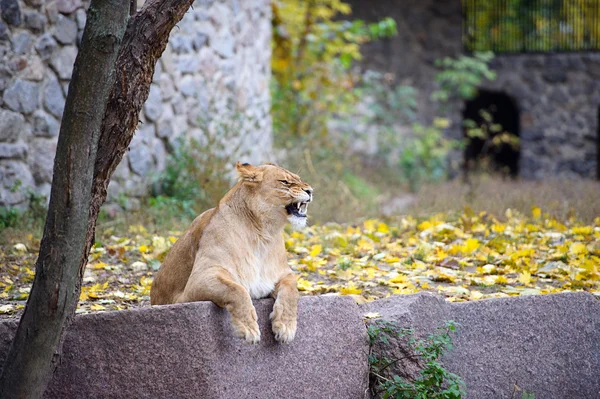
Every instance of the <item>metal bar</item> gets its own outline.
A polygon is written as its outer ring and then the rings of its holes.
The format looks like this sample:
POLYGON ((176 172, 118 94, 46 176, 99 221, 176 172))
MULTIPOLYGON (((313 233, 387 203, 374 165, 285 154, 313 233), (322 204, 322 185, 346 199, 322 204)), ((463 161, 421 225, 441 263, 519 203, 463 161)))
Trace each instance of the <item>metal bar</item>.
POLYGON ((589 0, 583 3, 573 0, 532 0, 519 2, 508 0, 462 0, 463 12, 462 31, 464 48, 469 51, 490 50, 500 53, 520 53, 568 51, 600 51, 600 0, 589 0))

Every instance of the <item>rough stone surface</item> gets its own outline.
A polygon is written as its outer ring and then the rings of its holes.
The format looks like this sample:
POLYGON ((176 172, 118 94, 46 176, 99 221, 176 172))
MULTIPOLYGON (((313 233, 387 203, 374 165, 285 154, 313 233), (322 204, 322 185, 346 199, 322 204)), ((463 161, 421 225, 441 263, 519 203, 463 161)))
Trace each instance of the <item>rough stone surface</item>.
POLYGON ((76 22, 68 18, 61 15, 59 16, 54 28, 54 36, 57 41, 63 45, 74 44, 76 40, 78 31, 78 27, 76 22))
POLYGON ((16 143, 0 143, 0 159, 23 159, 27 154, 28 147, 22 142, 16 143))
POLYGON ((454 348, 443 360, 447 368, 463 378, 467 387, 467 398, 511 398, 515 384, 539 398, 549 399, 580 398, 596 399, 600 390, 600 328, 600 301, 591 294, 583 293, 569 293, 552 295, 508 298, 452 304, 444 302, 441 298, 430 294, 421 294, 404 297, 399 296, 363 305, 361 310, 365 312, 379 312, 384 319, 397 321, 401 327, 415 328, 418 333, 428 333, 448 319, 461 324, 453 338, 454 348))
POLYGON ((132 144, 128 153, 129 165, 132 171, 136 174, 140 176, 146 176, 150 170, 153 166, 153 162, 152 153, 149 147, 145 144, 141 142, 137 144, 132 144))
POLYGON ((82 1, 80 0, 57 0, 56 2, 57 8, 60 13, 67 14, 71 14, 77 9, 83 6, 82 1))
POLYGON ((35 183, 27 165, 20 161, 4 160, 0 159, 0 203, 10 206, 16 206, 23 205, 27 199, 28 191, 33 189, 35 187, 35 183), (21 189, 19 190, 13 190, 17 184, 21 189))
POLYGON ((42 110, 38 110, 34 113, 33 126, 33 135, 39 136, 54 137, 58 135, 60 126, 58 121, 48 114, 42 110))
POLYGON ((24 15, 25 26, 33 32, 38 33, 43 31, 47 22, 47 18, 43 15, 37 12, 33 11, 31 12, 26 12, 24 15))
POLYGON ((21 80, 19 79, 9 88, 4 92, 3 101, 11 110, 27 114, 31 113, 39 107, 39 84, 32 82, 21 80))
POLYGON ((144 112, 146 117, 151 121, 156 121, 161 116, 163 108, 162 101, 162 95, 160 87, 158 85, 152 84, 150 90, 148 98, 144 106, 144 112))
POLYGON ((70 79, 72 72, 77 53, 76 47, 72 46, 68 46, 60 49, 59 51, 55 52, 51 58, 50 63, 60 78, 61 79, 70 79))
POLYGON ((8 67, 0 65, 0 92, 4 90, 9 86, 12 75, 12 73, 8 67))
POLYGON ((8 110, 0 109, 0 141, 5 141, 14 142, 19 138, 22 133, 24 125, 25 119, 21 114, 14 112, 8 110))
POLYGON ((37 184, 49 183, 52 181, 53 167, 57 144, 55 140, 47 139, 37 139, 32 141, 31 146, 32 151, 36 154, 35 157, 30 158, 30 165, 33 176, 37 184))
POLYGON ((46 67, 42 60, 38 56, 34 55, 29 58, 28 65, 23 72, 22 75, 24 79, 38 82, 43 80, 46 71, 46 67))
MULTIPOLYGON (((226 311, 206 302, 158 307, 127 311, 77 316, 67 333, 62 360, 44 396, 48 398, 130 397, 135 398, 292 398, 326 398, 355 399, 364 397, 368 372, 366 331, 353 300, 347 297, 324 297, 302 297, 299 306, 299 319, 297 335, 292 343, 284 345, 276 343, 270 330, 269 314, 272 309, 273 299, 255 301, 262 337, 260 345, 248 345, 233 337, 226 311)), ((4 361, 10 340, 16 328, 16 322, 0 322, 0 361, 4 361)))
POLYGON ((0 41, 7 40, 9 37, 9 31, 7 25, 0 21, 0 41))
POLYGON ((19 3, 17 0, 0 0, 0 13, 3 19, 10 25, 17 26, 21 24, 21 11, 19 3))
POLYGON ((65 103, 65 99, 62 88, 60 84, 57 79, 50 79, 47 83, 44 89, 44 97, 43 102, 45 107, 51 114, 60 119, 63 113, 65 103))
POLYGON ((23 54, 28 53, 32 46, 32 37, 30 33, 23 31, 13 37, 12 42, 12 46, 14 53, 19 54, 23 54))
MULTIPOLYGON (((139 134, 142 140, 135 139, 130 146, 131 152, 124 159, 114 179, 119 188, 120 198, 146 196, 150 185, 164 168, 179 139, 201 136, 199 118, 209 115, 223 121, 222 126, 230 125, 245 139, 241 151, 245 162, 257 163, 272 160, 271 149, 272 145, 269 84, 270 76, 270 31, 271 7, 268 1, 223 0, 218 2, 198 0, 170 35, 169 43, 156 67, 149 96, 141 114, 139 134), (248 40, 248 32, 240 26, 252 26, 252 40, 248 40), (247 121, 239 123, 242 115, 248 115, 247 121)), ((44 167, 51 166, 54 155, 49 152, 58 135, 69 81, 86 21, 86 9, 90 0, 17 0, 23 22, 19 27, 0 21, 0 112, 9 119, 0 120, 0 141, 12 144, 2 147, 3 163, 18 163, 16 169, 28 168, 29 180, 35 183, 35 192, 46 193, 51 170, 44 172, 44 167), (11 145, 22 141, 27 147, 25 155, 19 145, 11 145), (15 112, 21 119, 14 121, 14 115, 5 112, 15 112)), ((6 205, 2 198, 12 198, 13 194, 3 196, 4 187, 0 185, 0 206, 6 205)), ((132 207, 140 203, 139 199, 131 199, 132 207)))
POLYGON ((76 18, 77 26, 79 30, 83 30, 85 26, 87 18, 87 15, 85 10, 81 8, 77 10, 76 14, 76 18))
POLYGON ((58 45, 54 38, 50 34, 46 33, 39 37, 36 43, 35 47, 38 52, 42 58, 42 59, 46 60, 50 58, 54 52, 58 45))
POLYGON ((25 4, 32 7, 37 8, 41 6, 43 0, 25 0, 25 4))

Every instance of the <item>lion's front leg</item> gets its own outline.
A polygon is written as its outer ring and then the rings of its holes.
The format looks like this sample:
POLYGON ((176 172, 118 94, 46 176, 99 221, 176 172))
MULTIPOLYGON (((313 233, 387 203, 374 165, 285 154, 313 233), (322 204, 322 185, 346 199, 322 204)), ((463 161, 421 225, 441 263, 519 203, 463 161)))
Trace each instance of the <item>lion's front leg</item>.
POLYGON ((299 294, 297 287, 297 280, 295 275, 290 273, 281 279, 276 286, 273 295, 275 299, 273 310, 270 316, 272 323, 272 329, 276 340, 281 343, 289 343, 294 339, 297 326, 297 314, 299 294))
POLYGON ((235 335, 243 339, 248 343, 257 344, 260 340, 260 332, 257 320, 257 315, 250 296, 247 290, 241 285, 235 282, 232 275, 227 271, 220 267, 213 267, 196 274, 192 273, 179 302, 187 302, 209 300, 218 306, 224 308, 230 313, 231 319, 231 324, 235 335))

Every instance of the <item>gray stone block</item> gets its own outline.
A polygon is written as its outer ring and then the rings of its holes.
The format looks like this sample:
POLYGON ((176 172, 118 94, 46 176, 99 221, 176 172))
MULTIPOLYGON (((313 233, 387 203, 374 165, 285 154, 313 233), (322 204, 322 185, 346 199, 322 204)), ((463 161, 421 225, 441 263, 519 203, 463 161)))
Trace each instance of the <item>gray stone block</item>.
POLYGON ((25 119, 22 115, 16 112, 0 109, 0 141, 4 141, 13 142, 17 140, 21 136, 23 132, 25 119))
POLYGON ((196 32, 192 40, 192 43, 195 50, 198 51, 206 45, 207 45, 208 40, 208 36, 204 33, 200 32, 196 32))
POLYGON ((9 39, 9 33, 8 26, 1 21, 0 22, 0 41, 6 40, 9 39))
POLYGON ((52 180, 54 161, 56 153, 57 141, 50 139, 40 139, 34 139, 30 146, 30 155, 29 160, 32 174, 37 184, 50 183, 52 180))
POLYGON ((0 92, 6 89, 9 85, 12 77, 12 73, 10 69, 6 66, 0 65, 0 92))
POLYGON ((144 105, 144 113, 148 120, 152 121, 156 121, 161 115, 163 111, 162 96, 161 87, 153 83, 150 88, 149 95, 144 105))
POLYGON ((2 17, 7 24, 15 26, 19 26, 21 23, 21 12, 18 0, 0 0, 0 13, 2 17))
POLYGON ((25 31, 23 31, 13 36, 11 41, 12 43, 12 48, 15 54, 19 54, 19 55, 28 53, 32 47, 33 41, 31 34, 25 31))
POLYGON ((4 92, 3 99, 5 103, 11 110, 28 114, 36 110, 39 106, 39 84, 33 82, 17 79, 13 85, 4 92))
POLYGON ((46 25, 47 21, 47 17, 39 12, 34 11, 24 12, 24 18, 25 26, 33 32, 38 33, 43 31, 46 25))
POLYGON ((27 146, 22 142, 15 143, 0 143, 0 159, 22 159, 26 157, 27 153, 27 146))
POLYGON ((48 32, 40 36, 36 43, 35 47, 37 51, 42 59, 47 60, 52 56, 58 45, 54 38, 48 32))
POLYGON ((22 73, 22 77, 27 80, 35 81, 39 81, 43 80, 45 73, 47 68, 45 64, 37 55, 34 55, 29 57, 28 65, 22 73))
POLYGON ((177 68, 182 74, 188 73, 192 74, 196 73, 200 71, 200 57, 196 54, 187 54, 178 57, 177 68))
POLYGON ((57 0, 56 3, 58 11, 63 14, 71 14, 77 9, 83 6, 82 1, 80 0, 57 0))
MULTIPOLYGON (((84 398, 97 397, 110 398, 266 398, 326 398, 355 399, 364 397, 368 372, 366 331, 353 300, 347 297, 322 297, 302 297, 299 306, 298 332, 293 343, 282 345, 273 340, 269 318, 274 300, 268 299, 255 302, 262 338, 260 345, 248 345, 233 337, 227 312, 208 302, 204 302, 77 316, 67 332, 62 359, 45 395, 46 398, 84 398)), ((0 322, 0 363, 4 359, 16 327, 15 321, 0 322)))
POLYGON ((41 6, 43 0, 24 0, 27 5, 31 7, 37 8, 41 6))
POLYGON ((60 126, 58 121, 48 114, 42 110, 38 110, 34 113, 33 120, 33 134, 37 136, 54 137, 58 135, 60 126))
POLYGON ((28 194, 28 190, 31 190, 35 186, 33 178, 29 169, 25 163, 18 161, 0 160, 0 206, 17 206, 26 202, 28 194), (18 186, 18 190, 13 189, 18 186))
POLYGON ((61 85, 57 79, 53 78, 47 82, 44 91, 44 97, 43 102, 45 107, 51 114, 60 119, 64 111, 65 99, 61 85))
POLYGON ((76 19, 77 25, 79 30, 83 30, 85 26, 87 20, 87 16, 86 11, 82 8, 81 8, 76 11, 76 19))
POLYGON ((211 45, 218 55, 224 58, 231 58, 234 54, 235 41, 233 37, 228 35, 228 36, 217 37, 212 41, 211 45))
POLYGON ((574 293, 491 300, 452 305, 454 319, 463 325, 455 340, 456 349, 448 358, 447 365, 458 374, 465 375, 471 398, 510 398, 515 381, 523 389, 535 394, 537 398, 582 398, 597 399, 600 391, 600 315, 600 302, 590 294, 574 293))
POLYGON ((50 2, 46 2, 45 8, 46 14, 50 23, 53 24, 57 21, 58 17, 60 14, 58 10, 57 2, 56 1, 52 1, 50 2))
MULTIPOLYGON (((515 383, 538 398, 550 399, 579 398, 597 399, 600 388, 600 302, 591 294, 583 293, 562 294, 495 299, 452 304, 428 294, 391 298, 362 305, 362 312, 379 312, 384 319, 396 321, 403 327, 415 328, 418 335, 428 333, 448 319, 461 324, 453 338, 455 348, 445 356, 444 363, 448 369, 462 377, 467 385, 467 398, 512 398, 515 383)), ((405 363, 399 369, 399 373, 413 366, 405 363)))
POLYGON ((173 35, 173 37, 169 39, 169 44, 175 54, 185 54, 193 52, 193 45, 192 38, 188 36, 180 35, 173 35))
POLYGON ((55 25, 53 34, 56 40, 63 45, 74 44, 76 40, 78 31, 78 27, 76 22, 64 16, 60 15, 55 25))
POLYGON ((137 144, 133 144, 131 145, 128 153, 129 165, 133 172, 140 176, 147 176, 154 165, 152 152, 148 146, 140 140, 138 140, 137 144))
POLYGON ((50 61, 51 66, 53 67, 60 79, 67 80, 65 79, 70 79, 73 69, 74 64, 77 54, 77 48, 74 46, 66 46, 55 52, 53 54, 50 61))

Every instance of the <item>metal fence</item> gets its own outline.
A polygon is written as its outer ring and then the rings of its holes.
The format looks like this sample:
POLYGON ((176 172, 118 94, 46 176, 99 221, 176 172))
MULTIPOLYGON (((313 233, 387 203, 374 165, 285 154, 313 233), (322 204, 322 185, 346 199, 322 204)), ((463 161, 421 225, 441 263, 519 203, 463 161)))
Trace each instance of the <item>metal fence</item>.
POLYGON ((600 50, 600 0, 462 0, 463 12, 463 41, 466 51, 492 51, 496 53, 544 52, 587 51, 600 50))

